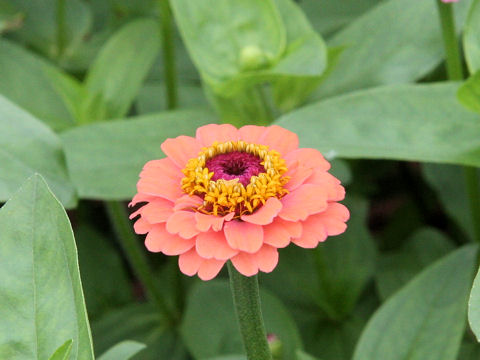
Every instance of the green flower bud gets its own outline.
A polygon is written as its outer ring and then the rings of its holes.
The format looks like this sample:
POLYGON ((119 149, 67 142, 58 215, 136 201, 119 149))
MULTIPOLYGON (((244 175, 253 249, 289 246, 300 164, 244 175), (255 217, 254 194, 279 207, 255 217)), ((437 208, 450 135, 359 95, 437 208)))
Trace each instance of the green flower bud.
POLYGON ((264 67, 268 64, 268 59, 266 55, 262 49, 256 45, 250 45, 243 47, 240 53, 239 61, 241 69, 246 71, 251 70, 256 70, 260 69, 264 67))

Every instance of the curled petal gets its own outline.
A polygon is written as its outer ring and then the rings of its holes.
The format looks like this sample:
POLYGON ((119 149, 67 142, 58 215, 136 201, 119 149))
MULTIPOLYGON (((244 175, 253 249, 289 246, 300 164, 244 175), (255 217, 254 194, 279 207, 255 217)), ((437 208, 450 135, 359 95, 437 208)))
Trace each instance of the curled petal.
POLYGON ((223 232, 208 231, 210 232, 204 232, 199 234, 196 239, 196 249, 198 254, 205 259, 209 259, 213 258, 219 260, 227 260, 236 255, 239 251, 231 248, 227 242, 223 232))
POLYGON ((173 205, 171 201, 161 198, 156 198, 156 199, 142 207, 140 210, 142 215, 149 223, 153 224, 157 223, 166 222, 168 218, 172 215, 173 211, 172 209, 173 205))
POLYGON ((165 141, 161 144, 161 148, 164 153, 172 160, 179 169, 183 169, 187 163, 189 159, 196 157, 201 150, 201 146, 196 139, 188 136, 179 136, 176 138, 170 138, 165 141))
POLYGON ((274 222, 269 225, 264 227, 264 243, 278 248, 282 248, 287 246, 290 242, 292 238, 297 238, 301 236, 302 230, 302 224, 299 222, 291 222, 278 218, 276 218, 274 222))
POLYGON ((176 235, 170 234, 165 228, 165 224, 157 224, 150 230, 147 236, 145 241, 145 245, 149 251, 154 252, 161 252, 167 255, 178 255, 182 254, 186 252, 195 246, 195 239, 184 239, 176 235))
POLYGON ((284 175, 289 177, 289 181, 285 184, 285 188, 290 191, 294 190, 304 183, 312 175, 314 170, 310 168, 302 166, 298 161, 287 166, 288 170, 284 175))
POLYGON ((317 215, 317 219, 325 226, 326 231, 329 236, 338 235, 342 233, 346 230, 346 226, 345 222, 349 219, 350 215, 349 211, 344 205, 337 203, 329 203, 328 207, 326 211, 322 213, 317 215))
POLYGON ((134 229, 137 234, 145 234, 149 232, 152 229, 153 225, 149 223, 143 218, 141 216, 134 224, 134 229))
POLYGON ((170 159, 166 158, 159 160, 154 160, 147 163, 140 174, 140 179, 137 184, 137 189, 139 193, 143 193, 144 195, 157 196, 167 199, 173 202, 184 195, 180 185, 183 175, 180 170, 176 167, 170 159))
POLYGON ((261 225, 265 225, 270 224, 280 211, 282 209, 282 205, 281 201, 274 197, 272 197, 267 200, 265 204, 252 214, 250 215, 245 215, 241 216, 241 220, 254 224, 261 225))
POLYGON ((227 222, 224 226, 224 230, 227 241, 231 248, 236 249, 250 253, 254 253, 258 251, 262 245, 263 241, 263 230, 262 226, 253 224, 246 222, 238 221, 234 220, 234 221, 227 222))
POLYGON ((195 216, 197 229, 202 232, 207 232, 211 227, 213 231, 218 231, 222 230, 224 222, 232 220, 235 214, 233 212, 226 215, 222 217, 218 216, 204 214, 196 212, 195 216))
POLYGON ((311 215, 306 221, 302 223, 302 234, 300 238, 294 239, 291 241, 298 246, 305 248, 315 248, 319 242, 323 242, 327 237, 327 233, 323 224, 318 218, 318 215, 311 215))
POLYGON ((210 124, 198 128, 196 132, 196 137, 203 147, 210 146, 215 142, 224 143, 222 142, 233 141, 238 140, 239 135, 237 129, 233 126, 229 124, 220 124, 222 125, 214 124, 210 124))
POLYGON ((172 214, 168 219, 166 225, 166 230, 171 234, 177 234, 181 237, 185 239, 189 239, 197 235, 199 232, 196 228, 195 213, 187 211, 177 211, 172 214))
POLYGON ((289 221, 305 220, 310 215, 324 211, 327 207, 327 195, 325 190, 321 185, 306 184, 301 186, 284 197, 282 200, 283 207, 279 214, 282 219, 289 221))
POLYGON ((140 193, 137 193, 133 198, 131 202, 127 205, 130 207, 134 206, 139 203, 142 202, 148 202, 152 201, 157 197, 140 193))
POLYGON ((325 188, 329 201, 340 201, 344 199, 345 195, 345 189, 341 184, 339 180, 329 173, 325 171, 318 170, 313 172, 312 176, 307 179, 307 183, 312 184, 319 185, 325 188))

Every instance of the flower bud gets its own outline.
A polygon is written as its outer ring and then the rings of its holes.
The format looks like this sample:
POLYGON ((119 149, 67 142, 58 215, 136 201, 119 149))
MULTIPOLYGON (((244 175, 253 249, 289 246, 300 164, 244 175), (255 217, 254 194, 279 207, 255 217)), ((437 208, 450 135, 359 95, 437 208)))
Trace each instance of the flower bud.
POLYGON ((257 70, 262 68, 266 66, 268 62, 267 56, 261 48, 256 45, 247 45, 241 49, 239 61, 240 67, 243 70, 257 70))

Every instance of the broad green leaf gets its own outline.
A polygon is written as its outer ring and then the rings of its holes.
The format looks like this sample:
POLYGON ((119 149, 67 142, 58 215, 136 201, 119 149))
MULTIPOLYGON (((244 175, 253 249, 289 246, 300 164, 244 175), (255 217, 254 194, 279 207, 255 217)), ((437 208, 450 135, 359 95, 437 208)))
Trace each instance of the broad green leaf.
MULTIPOLYGON (((470 211, 469 201, 465 186, 465 177, 463 169, 459 166, 432 164, 423 164, 422 171, 426 181, 430 184, 435 191, 445 211, 457 224, 464 232, 465 236, 469 236, 471 240, 474 239, 474 229, 473 220, 470 211)), ((480 177, 480 169, 478 173, 480 177)))
POLYGON ((468 296, 477 255, 477 247, 472 245, 463 247, 438 261, 426 269, 382 305, 372 318, 362 334, 352 360, 455 360, 465 328, 465 314, 468 296))
POLYGON ((132 300, 133 290, 124 264, 118 251, 113 247, 108 238, 85 222, 81 222, 79 226, 75 229, 75 233, 77 241, 79 263, 82 270, 81 275, 85 297, 90 319, 97 319, 102 315, 108 311, 126 304, 132 300))
MULTIPOLYGON (((141 114, 153 113, 167 110, 165 83, 147 83, 141 88, 136 101, 136 110, 141 114)), ((179 108, 187 108, 203 106, 206 107, 208 104, 202 89, 200 85, 188 84, 180 83, 178 88, 179 108)))
POLYGON ((84 101, 81 123, 90 122, 99 120, 120 118, 126 115, 160 49, 159 28, 157 22, 151 19, 139 19, 128 24, 120 29, 104 46, 90 68, 85 81, 85 85, 89 94, 84 101), (98 103, 103 104, 103 109, 100 113, 96 110, 98 103))
MULTIPOLYGON (((315 94, 315 98, 329 96, 359 89, 387 84, 411 82, 423 77, 431 71, 440 63, 444 56, 444 49, 438 19, 435 1, 401 0, 390 0, 382 2, 336 34, 329 42, 329 46, 345 46, 345 50, 341 55, 337 66, 315 94)), ((457 24, 463 24, 471 0, 465 0, 456 4, 455 9, 457 24)))
POLYGON ((465 28, 463 42, 465 53, 466 60, 470 71, 472 74, 477 72, 480 68, 480 0, 472 0, 472 4, 470 8, 465 28))
POLYGON ((470 326, 478 341, 480 342, 480 278, 480 270, 476 276, 471 292, 469 301, 468 312, 468 317, 470 326))
POLYGON ((380 295, 382 299, 386 299, 411 280, 414 276, 431 263, 452 251, 455 247, 444 234, 439 231, 432 228, 423 228, 412 235, 402 247, 398 250, 382 254, 379 258, 378 269, 376 275, 376 284, 380 295))
POLYGON ((73 207, 76 201, 74 188, 68 178, 60 140, 47 126, 0 95, 0 202, 9 199, 23 181, 35 173, 39 173, 43 175, 55 194, 66 207, 73 207))
POLYGON ((60 134, 64 143, 68 167, 73 182, 80 196, 84 198, 116 200, 130 199, 134 194, 138 176, 143 166, 147 161, 164 157, 159 147, 166 138, 182 135, 193 135, 197 127, 210 123, 216 122, 214 115, 207 111, 198 109, 196 110, 183 110, 147 115, 113 122, 93 124, 76 128, 60 134))
MULTIPOLYGON (((25 19, 22 28, 14 33, 14 37, 22 42, 27 44, 34 49, 52 59, 58 59, 59 55, 59 51, 57 37, 57 0, 43 0, 39 1, 23 0, 14 0, 12 1, 21 12, 25 14, 25 19)), ((63 35, 65 39, 65 47, 63 56, 68 56, 89 32, 92 25, 92 15, 89 7, 86 2, 79 0, 69 0, 65 2, 65 31, 63 35)))
POLYGON ((127 360, 132 358, 136 354, 147 347, 143 344, 135 341, 130 341, 126 340, 114 346, 105 353, 98 358, 98 360, 127 360))
POLYGON ((55 130, 61 130, 73 126, 75 122, 70 106, 65 102, 67 94, 73 93, 75 98, 80 86, 74 79, 62 72, 46 61, 15 44, 6 40, 0 40, 0 93, 32 114, 55 130))
POLYGON ((71 338, 70 340, 68 340, 62 345, 57 349, 51 357, 49 357, 49 360, 67 360, 70 358, 70 354, 72 349, 73 341, 71 338))
POLYGON ((473 111, 480 113, 480 70, 473 75, 464 83, 462 85, 459 89, 457 95, 459 100, 464 106, 473 111))
POLYGON ((279 13, 273 0, 256 1, 252 0, 237 1, 233 0, 217 0, 214 7, 209 0, 198 0, 194 2, 186 0, 172 0, 171 6, 181 33, 193 60, 203 77, 210 83, 218 84, 234 77, 244 70, 241 63, 252 63, 250 67, 258 69, 266 66, 279 58, 286 46, 285 30, 279 13))
POLYGON ((48 359, 66 339, 74 339, 70 359, 86 360, 93 359, 93 353, 90 332, 81 285, 74 238, 68 218, 62 206, 50 191, 40 175, 33 175, 22 187, 0 210, 0 241, 2 248, 0 255, 0 316, 0 359, 48 359))
POLYGON ((384 159, 408 160, 480 166, 480 122, 477 115, 463 108, 456 99, 457 84, 443 83, 423 85, 401 85, 371 89, 324 100, 292 112, 280 118, 276 123, 298 133, 302 147, 314 147, 328 155, 349 158, 384 159))
POLYGON ((167 325, 163 318, 159 316, 157 309, 147 304, 133 304, 121 309, 113 311, 92 324, 92 330, 95 340, 95 352, 99 354, 103 353, 120 342, 126 340, 132 340, 144 343, 147 347, 134 356, 132 359, 139 360, 186 360, 190 359, 183 344, 176 334, 171 330, 167 330, 167 325))
MULTIPOLYGON (((200 359, 222 355, 243 353, 243 346, 235 315, 229 283, 221 280, 215 280, 210 282, 198 283, 191 291, 187 301, 187 306, 181 327, 181 334, 186 345, 194 357, 200 359)), ((287 360, 293 359, 296 349, 302 347, 300 338, 294 322, 287 311, 279 300, 266 291, 261 291, 262 311, 267 333, 274 333, 282 343, 283 359, 287 360)))
POLYGON ((480 344, 476 343, 472 341, 464 341, 461 346, 459 354, 457 360, 478 360, 480 357, 480 344))
POLYGON ((324 35, 330 34, 331 32, 352 22, 358 17, 383 0, 343 0, 340 2, 337 0, 325 0, 321 1, 315 0, 301 0, 298 2, 308 18, 316 30, 324 35))

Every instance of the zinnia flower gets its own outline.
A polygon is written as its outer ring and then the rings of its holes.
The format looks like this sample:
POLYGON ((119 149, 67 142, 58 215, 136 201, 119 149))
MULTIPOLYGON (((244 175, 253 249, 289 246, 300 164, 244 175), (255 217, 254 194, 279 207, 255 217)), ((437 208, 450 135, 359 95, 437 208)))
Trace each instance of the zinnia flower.
POLYGON ((197 128, 196 137, 182 136, 166 140, 161 147, 167 158, 149 161, 142 170, 137 186, 138 192, 130 204, 147 203, 132 214, 131 218, 141 215, 133 226, 138 234, 147 234, 145 244, 149 251, 179 256, 179 268, 185 274, 191 276, 197 274, 203 280, 214 279, 228 259, 245 276, 256 275, 258 271, 271 272, 278 264, 278 248, 286 247, 291 242, 303 248, 314 248, 328 236, 340 234, 345 231, 349 213, 346 207, 338 202, 344 198, 345 192, 338 179, 327 172, 331 166, 316 149, 298 148, 298 135, 278 126, 245 126, 239 129, 227 124, 220 125, 212 124, 197 128))

